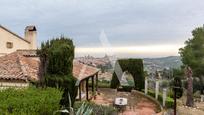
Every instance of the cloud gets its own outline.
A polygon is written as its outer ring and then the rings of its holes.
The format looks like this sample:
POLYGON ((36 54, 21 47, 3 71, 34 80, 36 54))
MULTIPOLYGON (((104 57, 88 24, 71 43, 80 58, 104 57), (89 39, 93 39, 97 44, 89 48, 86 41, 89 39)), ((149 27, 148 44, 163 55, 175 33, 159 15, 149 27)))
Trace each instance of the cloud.
POLYGON ((85 0, 38 0, 5 0, 0 2, 0 20, 1 24, 7 27, 23 36, 25 26, 31 24, 37 25, 38 31, 38 42, 41 42, 63 34, 72 38, 73 38, 76 47, 93 47, 102 46, 99 39, 101 30, 104 30, 112 46, 117 47, 125 47, 129 45, 134 46, 159 45, 163 45, 167 43, 172 45, 176 44, 183 45, 183 42, 191 36, 191 32, 195 27, 202 26, 204 18, 204 9, 202 0, 192 1, 194 0, 155 0, 153 1, 137 0, 85 0))

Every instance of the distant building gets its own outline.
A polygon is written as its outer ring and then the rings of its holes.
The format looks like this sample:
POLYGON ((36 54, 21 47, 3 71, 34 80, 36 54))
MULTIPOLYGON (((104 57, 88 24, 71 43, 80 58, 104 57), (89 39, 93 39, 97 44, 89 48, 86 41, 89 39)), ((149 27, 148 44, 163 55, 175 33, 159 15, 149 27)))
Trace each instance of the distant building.
POLYGON ((4 27, 0 25, 0 56, 2 56, 16 51, 17 50, 23 50, 21 49, 26 50, 37 49, 37 39, 36 41, 37 34, 37 30, 35 26, 27 26, 25 29, 24 39, 23 37, 21 37, 15 33, 4 27))

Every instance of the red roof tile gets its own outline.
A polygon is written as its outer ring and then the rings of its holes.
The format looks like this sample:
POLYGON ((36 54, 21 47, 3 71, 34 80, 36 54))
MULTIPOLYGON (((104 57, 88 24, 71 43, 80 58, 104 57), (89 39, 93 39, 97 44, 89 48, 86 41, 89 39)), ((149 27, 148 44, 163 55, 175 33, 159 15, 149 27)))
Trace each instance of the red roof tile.
POLYGON ((0 57, 0 79, 8 79, 23 80, 28 81, 26 80, 35 81, 39 79, 39 74, 38 70, 39 70, 40 61, 32 58, 23 56, 20 52, 16 52, 0 57))
POLYGON ((99 70, 99 69, 86 65, 81 63, 77 61, 74 61, 73 64, 73 76, 79 80, 82 80, 88 77, 92 76, 98 72, 99 70))
MULTIPOLYGON (((35 57, 37 56, 35 51, 31 50, 21 50, 10 54, 0 57, 0 79, 8 79, 23 80, 28 81, 26 80, 35 81, 39 80, 39 72, 40 62, 39 57, 35 57), (33 58, 34 57, 36 58, 33 58)), ((73 76, 79 80, 82 80, 95 74, 99 71, 98 69, 81 63, 77 61, 74 61, 73 64, 73 76)))

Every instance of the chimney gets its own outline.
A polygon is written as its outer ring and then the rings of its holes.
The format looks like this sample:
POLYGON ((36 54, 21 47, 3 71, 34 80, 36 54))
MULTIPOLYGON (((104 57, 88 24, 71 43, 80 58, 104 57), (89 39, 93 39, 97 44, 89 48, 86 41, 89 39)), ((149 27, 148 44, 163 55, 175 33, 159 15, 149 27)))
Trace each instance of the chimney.
POLYGON ((25 40, 29 41, 30 43, 30 49, 37 49, 37 41, 36 43, 37 39, 36 41, 37 33, 37 31, 35 26, 27 26, 25 29, 25 40))

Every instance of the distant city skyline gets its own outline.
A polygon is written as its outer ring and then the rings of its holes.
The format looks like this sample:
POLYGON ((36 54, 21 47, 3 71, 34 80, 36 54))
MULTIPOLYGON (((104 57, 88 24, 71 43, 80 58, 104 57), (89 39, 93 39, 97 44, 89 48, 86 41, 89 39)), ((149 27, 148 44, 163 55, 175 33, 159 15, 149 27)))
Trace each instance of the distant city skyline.
POLYGON ((191 38, 191 31, 195 28, 203 25, 204 21, 204 6, 203 8, 204 1, 200 0, 195 1, 191 0, 156 0, 152 1, 138 0, 137 1, 133 0, 85 0, 87 1, 79 0, 56 0, 52 1, 48 0, 5 0, 0 2, 1 5, 0 10, 1 17, 0 24, 8 28, 22 36, 24 35, 23 30, 26 25, 36 25, 38 32, 38 45, 39 47, 41 42, 62 35, 72 38, 76 47, 76 56, 92 55, 101 57, 102 56, 110 53, 120 57, 155 57, 174 56, 178 55, 178 49, 184 46, 184 42, 189 38, 191 38), (100 35, 102 31, 104 31, 110 44, 108 47, 104 46, 100 39, 100 35), (115 52, 113 54, 109 51, 115 52))

